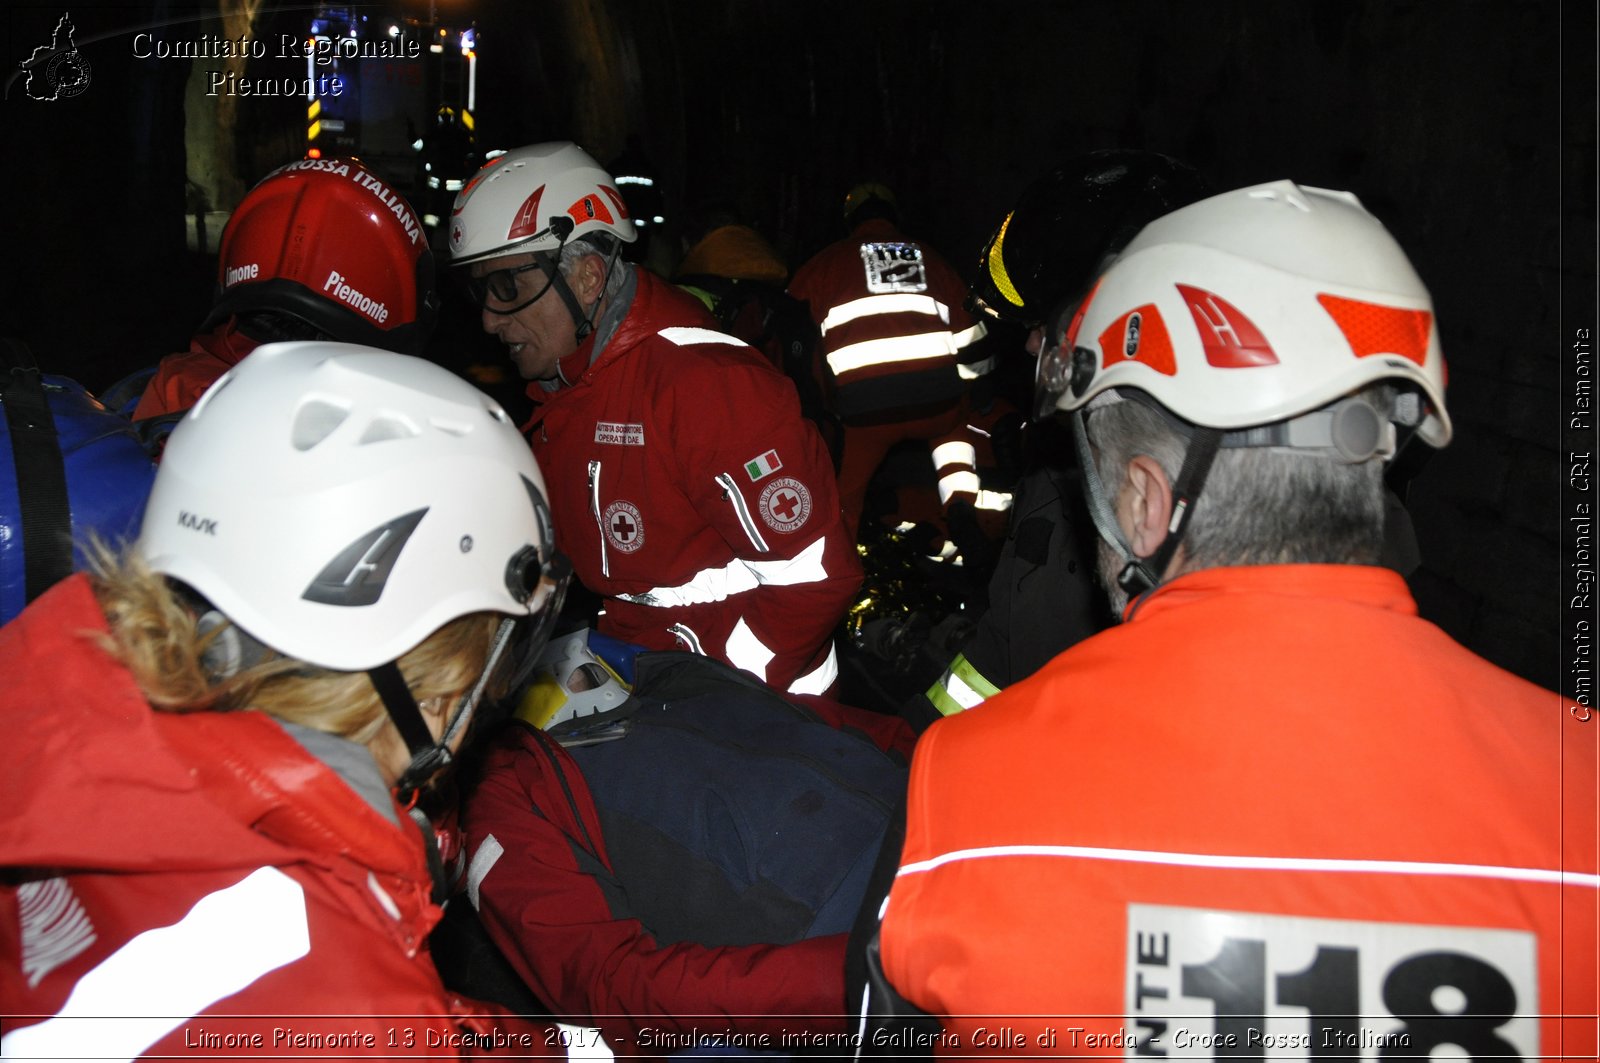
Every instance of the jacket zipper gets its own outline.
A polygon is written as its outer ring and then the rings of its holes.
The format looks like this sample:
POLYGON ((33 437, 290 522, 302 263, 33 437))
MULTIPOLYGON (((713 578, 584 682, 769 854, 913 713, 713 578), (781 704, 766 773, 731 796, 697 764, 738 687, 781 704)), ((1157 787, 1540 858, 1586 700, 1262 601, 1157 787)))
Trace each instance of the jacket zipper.
POLYGON ((688 651, 702 656, 706 655, 697 634, 685 624, 679 622, 673 624, 667 629, 688 651))
POLYGON ((725 500, 729 501, 754 548, 761 553, 769 553, 770 549, 760 534, 758 529, 732 476, 725 472, 715 476, 715 481, 722 487, 725 500))
POLYGON ((599 544, 602 574, 609 579, 609 561, 606 546, 606 530, 604 526, 600 508, 599 482, 601 466, 600 460, 590 460, 588 464, 588 485, 591 510, 599 535, 599 544))

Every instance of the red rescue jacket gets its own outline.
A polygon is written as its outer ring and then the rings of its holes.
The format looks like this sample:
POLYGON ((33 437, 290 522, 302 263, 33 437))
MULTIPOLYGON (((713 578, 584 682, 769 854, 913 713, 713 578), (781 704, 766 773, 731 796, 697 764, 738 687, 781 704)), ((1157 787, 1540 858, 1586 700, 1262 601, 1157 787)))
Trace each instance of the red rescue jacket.
POLYGON ((236 318, 230 317, 213 331, 193 337, 188 351, 169 355, 162 359, 134 410, 133 419, 138 420, 186 411, 194 405, 207 388, 258 346, 259 342, 238 331, 236 318))
POLYGON ((86 578, 80 575, 60 583, 0 631, 0 727, 7 737, 7 770, 0 774, 0 863, 0 1014, 6 1015, 2 1054, 22 1058, 256 1055, 390 1054, 456 1058, 486 1047, 565 1057, 562 1031, 504 1017, 445 991, 425 946, 438 915, 418 828, 398 810, 383 815, 273 720, 257 712, 171 714, 152 711, 129 675, 92 640, 107 629, 86 578))
POLYGON ((583 584, 606 599, 599 631, 650 649, 687 649, 719 658, 781 690, 821 694, 836 676, 831 637, 860 583, 861 566, 842 522, 831 459, 815 427, 801 416, 793 385, 746 344, 718 332, 701 303, 680 290, 636 268, 637 288, 625 317, 592 363, 593 337, 562 363, 567 384, 550 393, 533 384, 528 393, 539 404, 526 428, 549 487, 558 540, 583 584))

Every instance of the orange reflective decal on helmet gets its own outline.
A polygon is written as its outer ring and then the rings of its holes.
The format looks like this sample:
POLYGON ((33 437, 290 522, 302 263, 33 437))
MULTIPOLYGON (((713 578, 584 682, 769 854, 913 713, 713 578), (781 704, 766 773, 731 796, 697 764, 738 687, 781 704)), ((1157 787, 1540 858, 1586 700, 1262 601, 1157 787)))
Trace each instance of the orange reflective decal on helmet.
POLYGON ((617 214, 624 219, 629 219, 630 216, 624 199, 618 190, 606 185, 600 185, 601 190, 612 202, 617 214))
POLYGON ((539 203, 546 186, 540 185, 524 202, 514 216, 512 225, 507 234, 506 240, 515 240, 536 235, 541 229, 539 222, 539 203))
POLYGON ((1425 364, 1433 315, 1428 311, 1397 308, 1326 294, 1318 294, 1318 301, 1336 323, 1357 359, 1380 354, 1398 355, 1421 365, 1425 364))
POLYGON ((591 193, 585 195, 568 207, 566 212, 578 223, 596 220, 612 225, 616 221, 600 196, 591 193))
POLYGON ((1230 303, 1211 292, 1181 284, 1175 286, 1191 312, 1208 364, 1220 368, 1246 368, 1274 365, 1280 362, 1271 346, 1250 319, 1230 303))
POLYGON ((1127 313, 1107 327, 1099 337, 1103 368, 1108 368, 1120 361, 1137 361, 1164 375, 1173 376, 1177 370, 1175 357, 1170 335, 1155 304, 1146 304, 1127 313))

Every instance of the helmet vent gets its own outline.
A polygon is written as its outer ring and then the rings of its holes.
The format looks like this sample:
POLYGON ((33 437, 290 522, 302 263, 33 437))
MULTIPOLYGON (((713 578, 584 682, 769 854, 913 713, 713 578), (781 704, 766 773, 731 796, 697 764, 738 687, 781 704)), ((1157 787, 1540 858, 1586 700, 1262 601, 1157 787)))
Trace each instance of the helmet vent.
POLYGON ((379 415, 369 422, 364 429, 357 445, 366 445, 401 439, 413 438, 421 434, 416 426, 407 420, 394 415, 379 415))
POLYGON ((348 409, 324 400, 313 399, 303 404, 296 413, 291 430, 291 445, 298 451, 308 451, 322 442, 336 430, 350 414, 348 409))
POLYGON ((456 437, 464 437, 470 434, 472 430, 472 424, 460 421, 450 420, 434 417, 429 420, 430 426, 437 430, 456 437))

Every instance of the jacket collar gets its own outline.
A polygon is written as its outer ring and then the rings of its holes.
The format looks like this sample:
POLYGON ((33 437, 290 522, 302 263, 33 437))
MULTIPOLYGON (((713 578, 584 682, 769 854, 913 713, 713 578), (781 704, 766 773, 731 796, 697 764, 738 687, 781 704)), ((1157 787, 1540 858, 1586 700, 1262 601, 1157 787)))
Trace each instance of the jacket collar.
POLYGON ((1123 613, 1123 622, 1133 622, 1201 600, 1225 596, 1270 597, 1284 599, 1284 607, 1295 607, 1297 601, 1334 598, 1408 615, 1416 615, 1416 605, 1403 578, 1391 569, 1368 565, 1316 564, 1286 564, 1215 567, 1182 574, 1129 602, 1123 613))

